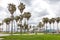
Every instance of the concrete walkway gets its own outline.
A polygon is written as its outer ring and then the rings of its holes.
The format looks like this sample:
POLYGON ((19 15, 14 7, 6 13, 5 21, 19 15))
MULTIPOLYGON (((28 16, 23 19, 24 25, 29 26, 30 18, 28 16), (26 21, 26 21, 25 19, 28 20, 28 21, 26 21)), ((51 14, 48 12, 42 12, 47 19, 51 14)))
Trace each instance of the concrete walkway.
POLYGON ((11 34, 0 34, 0 36, 9 36, 11 34))
POLYGON ((0 38, 0 40, 1 40, 5 38, 0 38))

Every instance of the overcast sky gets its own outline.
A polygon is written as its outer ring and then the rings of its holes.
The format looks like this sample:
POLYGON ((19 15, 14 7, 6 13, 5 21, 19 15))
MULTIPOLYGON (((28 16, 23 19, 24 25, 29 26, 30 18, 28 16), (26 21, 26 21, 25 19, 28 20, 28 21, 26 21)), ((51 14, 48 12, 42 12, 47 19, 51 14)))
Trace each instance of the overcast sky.
POLYGON ((24 3, 26 6, 25 10, 24 11, 24 12, 27 11, 31 12, 32 15, 29 21, 29 24, 34 24, 34 25, 38 23, 39 21, 40 23, 40 21, 43 17, 47 17, 50 18, 60 16, 60 0, 0 0, 0 21, 7 17, 10 17, 10 14, 7 7, 8 7, 8 4, 11 3, 15 4, 17 9, 15 13, 14 12, 14 16, 19 15, 20 14, 18 8, 17 8, 20 2, 20 1, 24 3))

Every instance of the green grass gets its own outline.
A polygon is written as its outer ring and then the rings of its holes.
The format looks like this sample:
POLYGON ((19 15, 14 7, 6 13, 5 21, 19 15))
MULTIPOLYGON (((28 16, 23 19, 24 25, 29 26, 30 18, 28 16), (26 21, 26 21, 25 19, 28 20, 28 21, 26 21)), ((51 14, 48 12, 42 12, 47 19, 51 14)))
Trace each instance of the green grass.
POLYGON ((5 38, 2 40, 60 40, 60 34, 45 34, 43 35, 17 35, 13 36, 15 35, 3 37, 0 38, 5 38))

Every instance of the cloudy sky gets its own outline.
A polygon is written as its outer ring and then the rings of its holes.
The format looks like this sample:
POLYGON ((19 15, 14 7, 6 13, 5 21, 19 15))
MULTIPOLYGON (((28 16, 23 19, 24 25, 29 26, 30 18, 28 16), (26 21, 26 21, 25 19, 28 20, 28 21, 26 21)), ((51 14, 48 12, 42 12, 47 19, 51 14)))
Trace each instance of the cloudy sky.
POLYGON ((44 17, 53 18, 51 17, 56 17, 60 16, 60 0, 0 0, 0 20, 1 22, 4 18, 9 17, 10 17, 10 14, 8 10, 8 4, 11 3, 15 4, 17 9, 15 13, 14 12, 14 16, 19 15, 20 14, 18 8, 17 8, 20 2, 20 1, 24 3, 26 6, 25 10, 24 11, 24 12, 27 11, 31 12, 32 15, 29 21, 29 24, 33 24, 34 25, 41 21, 42 18, 44 17))

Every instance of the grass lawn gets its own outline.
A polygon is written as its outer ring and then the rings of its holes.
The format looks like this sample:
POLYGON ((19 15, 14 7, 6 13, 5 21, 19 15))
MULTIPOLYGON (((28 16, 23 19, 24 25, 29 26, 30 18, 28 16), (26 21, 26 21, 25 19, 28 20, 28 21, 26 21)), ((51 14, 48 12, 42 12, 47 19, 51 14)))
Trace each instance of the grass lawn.
POLYGON ((0 37, 1 38, 5 38, 2 40, 60 40, 60 34, 45 34, 43 35, 14 35, 10 36, 0 37))

